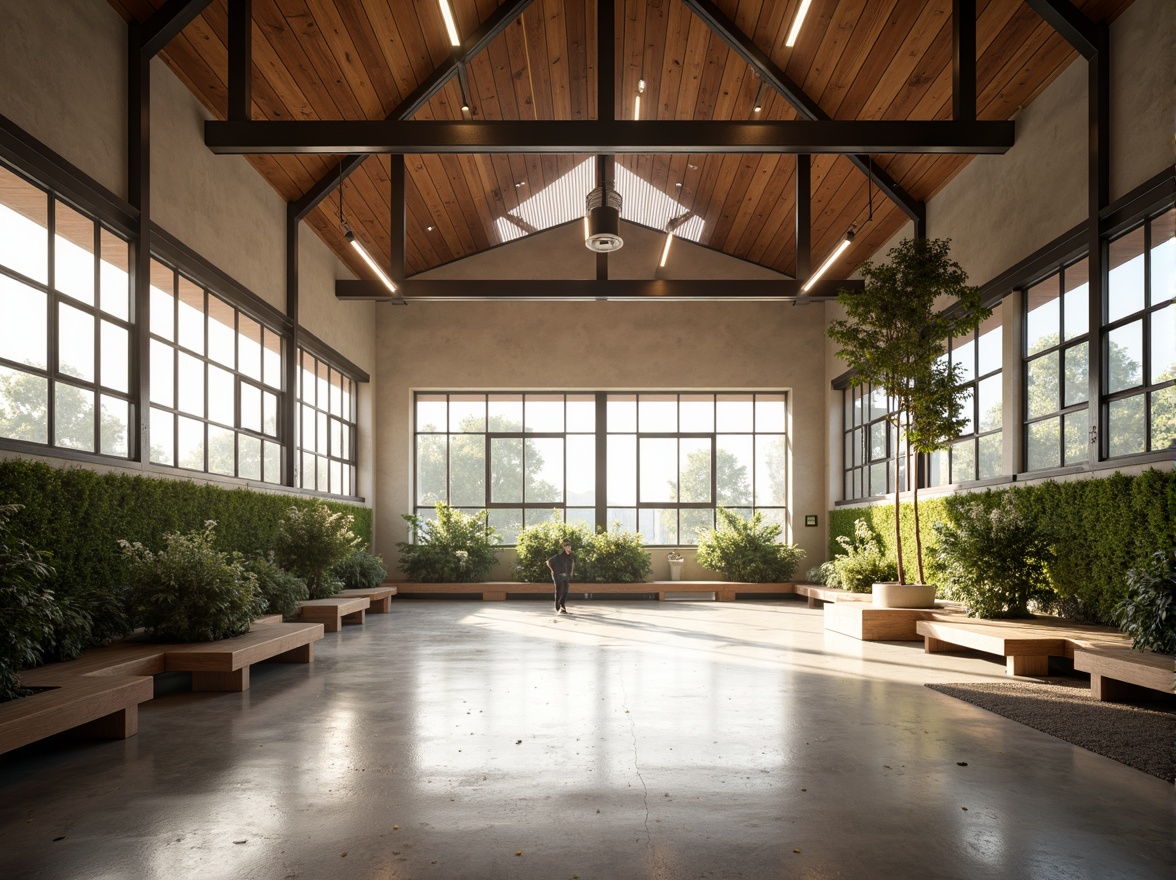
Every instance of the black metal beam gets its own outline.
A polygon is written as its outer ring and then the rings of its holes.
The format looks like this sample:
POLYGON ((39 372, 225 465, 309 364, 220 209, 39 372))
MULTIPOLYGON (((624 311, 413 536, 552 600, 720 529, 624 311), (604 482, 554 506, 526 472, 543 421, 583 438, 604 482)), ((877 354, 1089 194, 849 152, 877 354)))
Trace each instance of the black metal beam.
MULTIPOLYGON (((1109 203, 1110 156, 1109 29, 1107 25, 1092 25, 1095 51, 1088 59, 1088 204, 1087 237, 1089 290, 1088 295, 1088 321, 1091 329, 1101 326, 1103 317, 1102 304, 1105 298, 1106 267, 1101 220, 1103 210, 1109 203)), ((1089 345, 1088 350, 1088 405, 1089 461, 1092 465, 1110 454, 1100 383, 1103 372, 1103 350, 1101 345, 1089 345)))
MULTIPOLYGON (((453 56, 437 68, 388 114, 387 121, 401 121, 410 119, 436 95, 454 76, 459 74, 463 65, 483 50, 532 4, 535 0, 509 0, 496 9, 463 44, 453 56)), ((299 199, 293 202, 299 220, 303 219, 335 189, 339 184, 362 164, 367 155, 354 155, 344 160, 338 173, 329 173, 318 181, 299 199)))
MULTIPOLYGON (((683 0, 686 6, 734 51, 759 73, 760 78, 783 96, 802 118, 812 121, 829 121, 829 115, 791 79, 710 0, 683 0)), ((925 222, 925 204, 911 196, 884 170, 873 168, 866 155, 853 155, 849 158, 862 171, 872 178, 881 191, 918 225, 925 222)))
POLYGON ((976 119, 976 17, 975 0, 953 0, 953 119, 960 121, 972 121, 976 119))
POLYGON ((616 38, 614 5, 613 0, 597 0, 597 120, 610 122, 615 120, 615 46, 616 38))
POLYGON ((210 4, 212 0, 169 0, 164 5, 155 11, 141 27, 142 38, 138 49, 144 57, 149 59, 157 54, 210 4))
POLYGON ((239 121, 248 121, 252 114, 252 0, 229 0, 228 67, 228 107, 227 118, 239 121))
POLYGON ((392 155, 390 169, 391 194, 390 199, 390 278, 399 286, 405 278, 406 230, 406 178, 404 156, 392 155))
POLYGON ((795 182, 795 199, 796 255, 795 278, 800 281, 807 281, 811 273, 811 158, 808 154, 797 155, 797 168, 795 182))
POLYGON ((828 154, 889 153, 938 154, 1002 154, 1013 146, 1015 125, 1010 121, 827 121, 717 122, 705 120, 647 121, 514 121, 510 122, 388 121, 207 121, 205 125, 205 144, 216 154, 327 154, 354 153, 447 154, 639 153, 828 154))
POLYGON ((134 460, 147 464, 150 458, 150 339, 148 318, 150 302, 150 268, 152 239, 150 193, 150 123, 151 57, 143 49, 144 32, 142 26, 132 22, 128 31, 128 192, 130 202, 138 210, 137 225, 132 241, 130 276, 134 326, 133 365, 135 403, 134 407, 135 427, 128 435, 129 452, 134 460))
POLYGON ((834 299, 839 289, 861 289, 863 282, 833 279, 819 281, 808 295, 801 292, 803 282, 791 279, 747 281, 648 279, 427 281, 409 279, 400 287, 397 296, 392 296, 379 281, 336 281, 336 297, 341 300, 408 301, 462 301, 479 300, 502 301, 559 301, 620 299, 745 301, 749 300, 809 302, 834 299))
POLYGON ((1076 50, 1088 60, 1098 52, 1099 39, 1097 26, 1069 0, 1027 0, 1029 6, 1040 16, 1076 50))
POLYGON ((299 426, 298 383, 300 364, 299 348, 301 331, 299 323, 299 243, 300 223, 291 204, 287 204, 285 261, 286 273, 286 318, 291 323, 286 341, 287 349, 282 360, 283 372, 279 439, 282 451, 281 470, 281 481, 284 486, 298 487, 300 483, 300 457, 296 452, 298 447, 297 434, 299 426))

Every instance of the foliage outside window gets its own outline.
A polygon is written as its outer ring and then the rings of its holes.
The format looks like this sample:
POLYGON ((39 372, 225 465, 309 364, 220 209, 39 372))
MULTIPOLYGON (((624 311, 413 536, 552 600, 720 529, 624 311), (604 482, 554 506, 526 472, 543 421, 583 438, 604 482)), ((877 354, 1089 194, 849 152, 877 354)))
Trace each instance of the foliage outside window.
POLYGON ((936 486, 1001 476, 1002 469, 1003 444, 1002 423, 1003 383, 1002 366, 1002 310, 999 304, 993 307, 993 314, 983 322, 975 333, 951 341, 949 353, 950 364, 959 366, 962 379, 969 389, 963 410, 967 423, 959 438, 946 450, 933 453, 929 458, 928 486, 936 486))
POLYGON ((1111 457, 1168 449, 1176 440, 1176 240, 1176 211, 1171 209, 1151 218, 1108 244, 1108 284, 1102 340, 1105 365, 1103 383, 1107 441, 1104 453, 1111 457))
POLYGON ((694 544, 697 531, 713 528, 715 508, 722 503, 747 516, 761 510, 766 520, 783 524, 786 520, 786 399, 784 393, 418 393, 416 397, 416 515, 427 517, 438 500, 473 514, 484 507, 505 544, 514 544, 521 529, 548 521, 555 509, 569 523, 582 523, 591 531, 616 523, 640 534, 648 545, 694 544), (604 497, 597 494, 597 469, 603 469, 604 497), (604 433, 597 433, 598 418, 604 422, 604 433))
POLYGON ((1030 471, 1085 463, 1088 459, 1089 271, 1087 258, 1083 258, 1031 286, 1025 293, 1025 360, 1026 470, 1030 471))
POLYGON ((356 382, 333 366, 305 350, 300 350, 299 389, 298 395, 300 410, 298 450, 300 465, 300 487, 332 494, 351 496, 356 495, 356 439, 358 435, 356 382))
POLYGON ((133 453, 129 427, 132 423, 130 360, 131 337, 128 242, 105 226, 0 165, 0 341, 0 438, 125 458, 133 453))

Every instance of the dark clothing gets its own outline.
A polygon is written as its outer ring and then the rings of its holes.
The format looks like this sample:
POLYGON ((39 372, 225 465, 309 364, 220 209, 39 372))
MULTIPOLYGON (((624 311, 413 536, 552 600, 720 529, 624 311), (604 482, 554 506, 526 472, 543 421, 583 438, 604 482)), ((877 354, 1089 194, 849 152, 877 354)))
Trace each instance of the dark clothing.
POLYGON ((569 581, 574 569, 574 555, 561 551, 546 561, 551 570, 555 591, 555 608, 560 611, 565 605, 569 587, 569 581))

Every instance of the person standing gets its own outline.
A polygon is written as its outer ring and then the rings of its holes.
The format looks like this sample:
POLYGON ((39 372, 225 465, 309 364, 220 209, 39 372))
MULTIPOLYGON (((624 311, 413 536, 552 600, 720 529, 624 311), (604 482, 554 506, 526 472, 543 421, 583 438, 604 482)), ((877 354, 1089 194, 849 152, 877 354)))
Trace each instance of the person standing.
POLYGON ((555 592, 555 611, 566 614, 566 601, 570 581, 574 571, 575 560, 570 541, 564 540, 561 546, 561 551, 546 561, 547 567, 551 570, 555 592))

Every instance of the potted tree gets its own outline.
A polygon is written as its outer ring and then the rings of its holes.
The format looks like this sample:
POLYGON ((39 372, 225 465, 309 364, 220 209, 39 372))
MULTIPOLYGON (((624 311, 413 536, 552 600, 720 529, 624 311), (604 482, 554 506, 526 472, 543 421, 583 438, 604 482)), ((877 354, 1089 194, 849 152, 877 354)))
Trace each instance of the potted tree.
MULTIPOLYGON (((919 443, 950 429, 953 411, 958 420, 960 386, 953 370, 935 370, 949 339, 973 332, 991 312, 981 307, 980 290, 967 284, 967 274, 950 256, 950 240, 905 239, 887 253, 887 263, 864 262, 858 271, 866 283, 859 291, 840 290, 837 300, 846 311, 846 319, 832 321, 827 333, 840 347, 838 354, 854 372, 850 383, 883 390, 890 402, 888 417, 900 444, 917 438, 919 443)), ((900 501, 902 455, 895 449, 894 510, 897 584, 876 584, 873 590, 874 604, 889 607, 931 607, 934 603, 934 585, 908 583, 903 562, 900 501)), ((916 557, 922 574, 921 545, 916 545, 916 557)))

